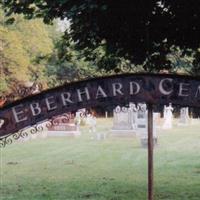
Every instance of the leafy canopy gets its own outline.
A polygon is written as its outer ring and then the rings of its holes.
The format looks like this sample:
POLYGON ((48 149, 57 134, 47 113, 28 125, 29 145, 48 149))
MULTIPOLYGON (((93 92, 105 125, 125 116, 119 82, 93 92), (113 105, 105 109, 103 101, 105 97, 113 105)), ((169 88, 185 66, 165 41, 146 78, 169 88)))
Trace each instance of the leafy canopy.
POLYGON ((0 7, 0 96, 4 95, 8 93, 13 92, 13 88, 18 84, 22 82, 36 81, 40 82, 44 81, 42 75, 44 70, 44 66, 35 62, 40 57, 44 57, 52 53, 53 49, 53 43, 52 39, 48 35, 48 28, 43 23, 40 19, 29 20, 25 20, 22 16, 14 16, 16 21, 12 25, 8 25, 4 23, 5 19, 4 14, 0 7))
POLYGON ((167 55, 177 47, 181 49, 183 55, 187 54, 191 54, 192 50, 196 52, 196 56, 199 60, 198 51, 200 40, 200 2, 196 0, 146 0, 70 0, 4 0, 4 7, 8 16, 14 13, 23 13, 27 18, 42 17, 46 23, 50 23, 56 18, 69 19, 71 23, 71 29, 70 34, 79 49, 94 49, 100 45, 102 41, 106 42, 106 51, 108 55, 113 55, 127 59, 136 64, 143 64, 145 69, 150 70, 171 69, 173 65, 167 55))

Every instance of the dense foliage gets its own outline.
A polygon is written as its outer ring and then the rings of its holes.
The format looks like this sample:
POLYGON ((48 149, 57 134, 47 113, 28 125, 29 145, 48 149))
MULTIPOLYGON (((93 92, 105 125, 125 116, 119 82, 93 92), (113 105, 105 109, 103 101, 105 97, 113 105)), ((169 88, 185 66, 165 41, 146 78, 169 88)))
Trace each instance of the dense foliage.
POLYGON ((58 40, 55 44, 53 53, 48 56, 47 61, 45 72, 45 76, 48 77, 48 83, 50 87, 53 87, 68 82, 75 81, 79 80, 96 76, 99 76, 103 74, 103 70, 98 70, 97 67, 94 62, 90 62, 86 61, 83 55, 83 52, 79 51, 76 50, 74 44, 71 40, 64 37, 62 40, 62 38, 58 40))
MULTIPOLYGON (((104 41, 106 45, 105 51, 108 56, 106 58, 110 68, 114 68, 118 60, 116 57, 131 61, 133 63, 143 65, 144 69, 150 71, 158 71, 161 69, 166 69, 171 70, 175 64, 169 58, 177 48, 181 48, 181 56, 192 56, 197 59, 192 61, 195 67, 194 71, 199 71, 198 61, 199 59, 198 50, 200 42, 200 36, 199 38, 200 28, 199 20, 200 14, 200 3, 196 0, 170 0, 166 1, 162 0, 151 0, 147 1, 143 0, 80 0, 75 1, 71 0, 30 0, 26 1, 18 0, 4 0, 4 7, 8 16, 14 13, 23 13, 27 18, 42 17, 46 23, 52 22, 56 18, 68 18, 71 23, 71 28, 70 35, 79 49, 94 50, 104 41)), ((90 58, 89 53, 85 54, 90 58)))
POLYGON ((200 75, 200 26, 199 22, 200 12, 200 2, 193 0, 189 1, 183 0, 170 1, 158 0, 151 1, 137 0, 130 1, 126 0, 79 0, 75 1, 69 0, 55 0, 51 1, 47 0, 2 0, 0 5, 4 8, 0 10, 0 96, 13 92, 16 85, 22 87, 25 83, 36 82, 41 84, 45 87, 53 87, 62 83, 102 75, 123 72, 152 71, 156 71, 189 73, 195 75, 200 75), (70 24, 70 28, 66 29, 64 35, 58 30, 57 18, 64 19, 70 24), (45 26, 41 19, 34 18, 42 18, 45 23, 49 23, 54 26, 45 26))
POLYGON ((39 84, 43 89, 56 86, 66 82, 96 76, 102 73, 96 69, 95 63, 92 63, 84 60, 83 54, 75 49, 73 42, 65 36, 63 40, 62 37, 63 33, 59 29, 58 22, 55 20, 53 26, 48 26, 43 23, 41 19, 36 19, 28 20, 24 19, 22 15, 12 15, 15 19, 13 24, 5 23, 7 19, 4 14, 0 8, 0 104, 1 102, 2 96, 5 96, 9 102, 27 95, 26 91, 30 92, 33 90, 32 85, 39 84))
POLYGON ((3 12, 0 11, 0 73, 0 93, 5 93, 12 92, 13 87, 22 82, 39 81, 43 81, 42 72, 45 67, 35 62, 38 57, 45 56, 51 53, 53 48, 53 44, 52 40, 49 36, 48 32, 41 20, 33 20, 29 21, 25 20, 20 16, 15 16, 15 23, 11 25, 5 25, 3 12))

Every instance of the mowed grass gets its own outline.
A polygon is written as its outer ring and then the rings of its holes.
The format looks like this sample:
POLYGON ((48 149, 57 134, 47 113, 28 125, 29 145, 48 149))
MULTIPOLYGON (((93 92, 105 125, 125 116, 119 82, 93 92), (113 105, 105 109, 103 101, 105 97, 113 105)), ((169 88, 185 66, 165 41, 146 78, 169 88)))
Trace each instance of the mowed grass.
MULTIPOLYGON (((1 177, 0 200, 78 200, 82 199, 99 200, 143 200, 147 199, 147 150, 140 147, 140 140, 133 137, 125 138, 109 137, 105 140, 98 141, 91 138, 92 134, 88 132, 88 127, 83 127, 82 134, 79 138, 55 138, 37 139, 23 143, 15 143, 1 150, 1 177)), ((155 149, 154 164, 155 200, 200 200, 200 123, 184 127, 176 127, 169 131, 159 131, 158 145, 155 149)), ((108 132, 112 125, 112 119, 98 119, 98 132, 108 132)))

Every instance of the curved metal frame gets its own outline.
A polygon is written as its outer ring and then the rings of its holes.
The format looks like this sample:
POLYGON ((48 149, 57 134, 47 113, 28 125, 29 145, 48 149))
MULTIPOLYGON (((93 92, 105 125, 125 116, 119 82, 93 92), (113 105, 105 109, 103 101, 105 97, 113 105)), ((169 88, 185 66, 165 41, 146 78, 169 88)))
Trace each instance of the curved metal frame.
POLYGON ((3 147, 15 140, 17 140, 21 137, 23 138, 28 134, 25 128, 34 125, 29 133, 34 134, 41 131, 42 126, 38 124, 39 122, 50 119, 54 116, 64 113, 74 111, 84 107, 85 108, 96 106, 111 107, 125 104, 123 103, 133 102, 137 103, 142 102, 153 105, 159 104, 164 105, 170 103, 183 106, 197 107, 200 108, 200 77, 195 77, 178 75, 162 74, 121 74, 123 75, 118 75, 96 78, 67 84, 30 96, 7 105, 0 109, 0 120, 3 120, 3 124, 0 128, 0 146, 3 147), (29 106, 35 104, 41 109, 40 113, 34 116, 29 106), (20 120, 16 121, 16 117, 12 116, 14 111, 16 116, 26 115, 27 120, 20 120), (163 91, 159 88, 161 84, 163 91), (52 107, 57 108, 51 110, 52 107), (195 93, 197 97, 195 99, 195 93))

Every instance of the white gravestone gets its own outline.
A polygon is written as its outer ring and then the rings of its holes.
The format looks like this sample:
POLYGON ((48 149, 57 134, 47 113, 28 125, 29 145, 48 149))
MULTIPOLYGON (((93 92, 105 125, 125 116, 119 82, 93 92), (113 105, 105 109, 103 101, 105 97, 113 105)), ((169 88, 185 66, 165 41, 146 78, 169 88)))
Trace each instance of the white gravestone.
POLYGON ((173 113, 173 108, 170 102, 169 106, 164 106, 164 122, 162 128, 165 129, 171 129, 172 127, 173 118, 173 114, 172 111, 173 113))
POLYGON ((91 133, 95 133, 96 131, 96 126, 97 122, 96 121, 96 117, 91 114, 88 114, 86 118, 86 123, 89 127, 89 132, 91 133))
POLYGON ((146 138, 147 132, 147 127, 148 129, 147 124, 148 124, 147 121, 148 123, 147 116, 147 111, 146 104, 142 104, 140 103, 138 104, 137 117, 137 137, 138 135, 141 139, 142 138, 144 134, 146 138))
POLYGON ((113 111, 113 126, 111 131, 113 135, 114 134, 121 136, 127 136, 128 133, 128 136, 134 134, 133 127, 132 116, 132 112, 129 108, 117 106, 113 111))
POLYGON ((84 118, 85 114, 85 111, 82 109, 81 109, 77 111, 75 115, 75 122, 77 125, 79 127, 81 123, 84 118))
MULTIPOLYGON (((140 139, 141 140, 141 144, 143 147, 147 147, 148 143, 148 112, 146 104, 139 103, 138 105, 137 120, 137 135, 140 139)), ((156 117, 159 115, 157 113, 153 113, 153 133, 154 145, 157 144, 157 139, 156 128, 156 124, 154 122, 156 121, 156 117)))
POLYGON ((131 114, 132 129, 135 130, 137 129, 137 119, 138 109, 134 103, 129 103, 129 110, 131 114))
POLYGON ((189 108, 188 107, 184 107, 180 109, 180 114, 179 125, 188 125, 190 117, 189 116, 189 108))
POLYGON ((105 133, 97 132, 96 130, 97 122, 96 117, 91 114, 88 114, 86 119, 86 123, 89 127, 89 133, 92 133, 93 135, 92 139, 100 140, 104 140, 106 138, 106 134, 105 133))

